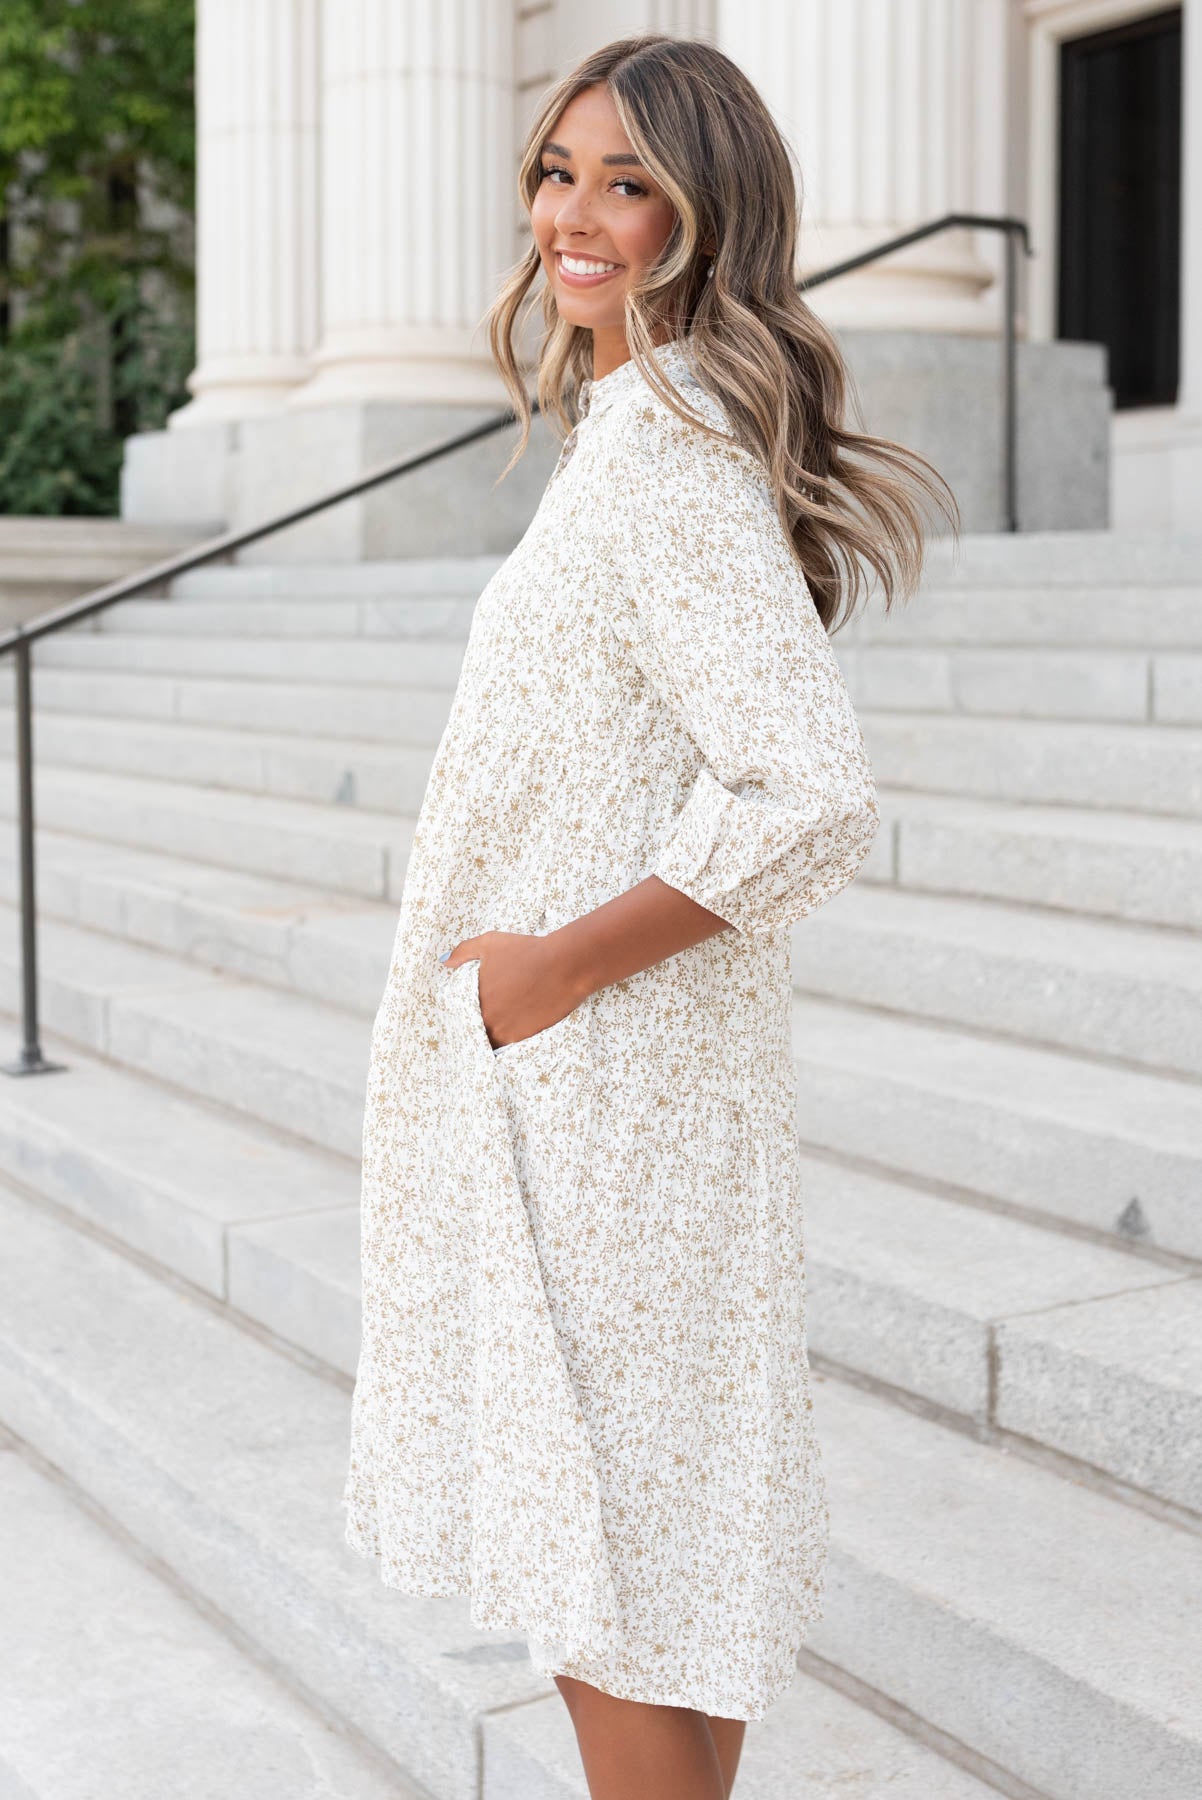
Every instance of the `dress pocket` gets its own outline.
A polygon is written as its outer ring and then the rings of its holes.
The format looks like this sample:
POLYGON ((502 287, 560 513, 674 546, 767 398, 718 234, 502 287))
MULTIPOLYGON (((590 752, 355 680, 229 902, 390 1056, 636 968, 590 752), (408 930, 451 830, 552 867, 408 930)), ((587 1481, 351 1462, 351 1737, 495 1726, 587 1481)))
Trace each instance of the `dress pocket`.
POLYGON ((536 1063, 542 1068, 581 1048, 588 1027, 587 1001, 581 1002, 560 1020, 534 1034, 505 1045, 493 1047, 483 1018, 479 995, 479 958, 473 958, 445 973, 443 980, 460 983, 474 1033, 497 1066, 503 1063, 507 1070, 515 1064, 536 1063))
POLYGON ((549 1050, 553 1054, 556 1045, 564 1038, 570 1038, 574 1028, 571 1023, 580 1009, 576 1008, 560 1020, 533 1034, 494 1049, 494 1059, 503 1059, 507 1063, 528 1055, 541 1055, 549 1050))

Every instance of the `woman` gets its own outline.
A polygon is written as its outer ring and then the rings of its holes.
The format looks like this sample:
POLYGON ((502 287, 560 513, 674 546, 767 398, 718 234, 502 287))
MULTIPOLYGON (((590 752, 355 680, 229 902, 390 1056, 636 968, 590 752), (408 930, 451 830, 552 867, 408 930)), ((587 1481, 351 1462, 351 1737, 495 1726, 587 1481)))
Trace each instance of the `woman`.
POLYGON ((478 600, 457 690, 417 824, 386 990, 374 1025, 363 1144, 364 1329, 347 1489, 349 1542, 380 1560, 383 1581, 415 1595, 469 1594, 475 1624, 526 1632, 532 1658, 568 1701, 593 1800, 726 1800, 748 1720, 760 1719, 793 1678, 798 1647, 820 1611, 829 1519, 808 1391, 802 1221, 790 1022, 790 927, 854 879, 879 822, 873 773, 826 631, 870 564, 892 594, 919 577, 923 526, 903 476, 930 495, 946 489, 921 458, 842 426, 846 377, 835 342, 795 291, 796 196, 788 153, 759 96, 733 63, 707 43, 651 34, 607 45, 557 85, 533 127, 519 173, 534 242, 490 311, 490 342, 528 435, 530 415, 511 340, 519 303, 544 274, 540 403, 572 428, 532 523, 478 600))

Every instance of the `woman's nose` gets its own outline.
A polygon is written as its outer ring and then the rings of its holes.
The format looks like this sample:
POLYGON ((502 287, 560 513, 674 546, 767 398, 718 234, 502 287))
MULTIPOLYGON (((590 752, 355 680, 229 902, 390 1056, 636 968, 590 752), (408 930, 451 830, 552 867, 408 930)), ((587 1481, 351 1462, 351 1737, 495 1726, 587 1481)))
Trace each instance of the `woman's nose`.
POLYGON ((559 230, 564 231, 570 228, 574 223, 580 226, 587 225, 589 212, 589 202, 581 197, 578 190, 573 190, 561 204, 556 215, 556 225, 559 230))

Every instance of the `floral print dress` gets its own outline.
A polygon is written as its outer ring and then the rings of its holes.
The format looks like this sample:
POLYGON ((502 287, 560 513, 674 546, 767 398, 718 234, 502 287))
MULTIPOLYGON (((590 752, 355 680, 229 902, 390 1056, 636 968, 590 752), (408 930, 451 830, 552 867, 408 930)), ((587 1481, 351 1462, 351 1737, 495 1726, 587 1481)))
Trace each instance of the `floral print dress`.
MULTIPOLYGON (((527 531, 480 596, 414 836, 387 983, 373 1026, 363 1134, 362 1209, 363 1329, 346 1491, 348 1542, 378 1560, 383 1582, 414 1595, 469 1595, 474 1624, 525 1632, 533 1662, 622 1697, 756 1720, 790 1684, 808 1624, 821 1614, 829 1525, 822 1460, 813 1431, 806 1341, 803 1216, 790 1027, 791 927, 854 879, 880 821, 874 780, 841 673, 755 457, 676 416, 630 361, 581 389, 581 412, 527 531), (718 914, 731 928, 594 994, 549 1028, 494 1051, 482 1019, 476 959, 446 968, 438 955, 484 930, 549 933, 654 874, 718 914)), ((657 348, 655 361, 690 409, 729 434, 724 408, 697 380, 685 336, 657 348)))

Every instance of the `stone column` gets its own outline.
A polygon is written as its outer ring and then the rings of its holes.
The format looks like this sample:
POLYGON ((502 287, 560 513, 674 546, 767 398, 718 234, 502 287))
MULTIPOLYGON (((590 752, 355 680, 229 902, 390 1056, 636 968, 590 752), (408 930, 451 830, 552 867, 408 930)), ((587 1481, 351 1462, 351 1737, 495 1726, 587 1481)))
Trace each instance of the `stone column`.
MULTIPOLYGON (((718 0, 717 41, 757 84, 794 149, 803 180, 801 274, 833 264, 948 211, 1005 211, 1006 0, 735 0, 718 0)), ((959 229, 940 234, 814 291, 813 304, 833 326, 990 333, 998 328, 996 272, 1001 266, 997 243, 959 229)))
POLYGON ((611 40, 643 30, 665 32, 677 36, 714 38, 715 9, 720 0, 558 0, 552 19, 557 74, 565 73, 578 59, 611 40))
POLYGON ((338 0, 324 7, 323 76, 321 335, 312 378, 289 402, 301 407, 360 401, 495 403, 505 400, 480 324, 502 272, 514 259, 512 227, 516 168, 512 159, 515 13, 512 0, 338 0))
POLYGON ((171 427, 205 425, 277 409, 290 390, 307 378, 318 326, 318 21, 320 0, 199 0, 197 27, 197 320, 199 364, 187 383, 195 399, 170 419, 171 427))

